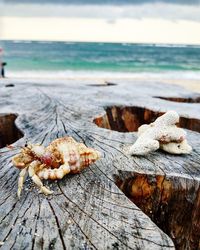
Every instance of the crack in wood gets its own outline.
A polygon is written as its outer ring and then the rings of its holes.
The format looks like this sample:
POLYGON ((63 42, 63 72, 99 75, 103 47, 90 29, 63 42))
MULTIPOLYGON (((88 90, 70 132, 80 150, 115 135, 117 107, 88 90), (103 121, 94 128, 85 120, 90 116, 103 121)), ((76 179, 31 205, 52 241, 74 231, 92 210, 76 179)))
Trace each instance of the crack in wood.
POLYGON ((35 244, 35 240, 37 232, 37 222, 40 216, 40 200, 38 196, 38 204, 39 204, 38 208, 38 212, 36 220, 35 230, 34 235, 32 239, 32 245, 31 249, 34 250, 35 244))
MULTIPOLYGON (((95 118, 93 121, 99 127, 108 129, 120 132, 132 132, 137 131, 140 126, 144 124, 148 124, 153 122, 160 116, 164 114, 164 112, 151 110, 146 108, 133 106, 107 106, 109 107, 105 107, 105 114, 101 116, 95 118)), ((200 120, 195 118, 191 118, 180 116, 180 120, 178 126, 187 129, 195 131, 200 132, 200 120)))
POLYGON ((8 114, 0 114, 0 148, 2 148, 6 146, 7 145, 11 145, 9 144, 13 143, 23 137, 23 133, 19 130, 15 124, 15 119, 16 121, 17 115, 15 114, 11 114, 12 113, 8 114))
POLYGON ((124 193, 131 200, 161 228, 165 232, 172 238, 178 250, 179 249, 198 249, 200 236, 200 209, 199 211, 200 203, 200 185, 197 180, 173 176, 167 176, 144 174, 140 174, 135 172, 131 173, 132 177, 127 177, 126 173, 121 170, 119 176, 116 176, 116 182, 118 186, 124 193))
MULTIPOLYGON (((13 223, 11 224, 13 225, 9 225, 10 228, 8 232, 2 241, 5 242, 8 238, 14 228, 15 225, 19 217, 19 211, 21 211, 21 209, 23 206, 26 200, 27 200, 28 195, 28 193, 25 197, 23 202, 18 211, 16 218, 15 218, 13 223)), ((14 205, 14 207, 12 209, 6 216, 10 215, 10 213, 16 206, 19 201, 17 201, 14 205)), ((27 210, 25 210, 24 215, 26 211, 27 210)), ((5 218, 4 216, 4 218, 3 221, 5 218)))
MULTIPOLYGON (((66 208, 62 206, 62 207, 60 208, 65 210, 65 212, 67 212, 72 220, 80 230, 85 237, 91 245, 93 247, 95 248, 93 249, 97 249, 94 244, 93 244, 91 240, 88 236, 88 235, 84 233, 84 232, 80 226, 78 222, 77 224, 77 222, 72 215, 66 208)), ((63 196, 63 192, 61 190, 61 192, 63 196)), ((58 203, 57 205, 59 205, 58 203)))
POLYGON ((58 218, 56 214, 50 201, 47 200, 50 207, 52 211, 55 218, 58 231, 60 239, 62 243, 63 249, 66 250, 67 248, 65 245, 65 243, 63 237, 61 228, 59 222, 58 218))
POLYGON ((66 195, 63 191, 59 184, 58 185, 60 189, 60 190, 67 200, 75 205, 82 213, 86 215, 86 217, 90 218, 92 220, 96 223, 101 227, 115 238, 120 242, 127 247, 129 247, 129 249, 135 249, 123 243, 120 238, 119 238, 114 234, 110 231, 104 226, 98 222, 98 221, 93 218, 79 206, 72 200, 68 197, 66 195))
POLYGON ((200 96, 198 95, 193 95, 195 96, 187 97, 189 96, 183 97, 169 97, 159 96, 155 96, 155 98, 161 99, 163 100, 175 102, 186 103, 200 103, 200 96))

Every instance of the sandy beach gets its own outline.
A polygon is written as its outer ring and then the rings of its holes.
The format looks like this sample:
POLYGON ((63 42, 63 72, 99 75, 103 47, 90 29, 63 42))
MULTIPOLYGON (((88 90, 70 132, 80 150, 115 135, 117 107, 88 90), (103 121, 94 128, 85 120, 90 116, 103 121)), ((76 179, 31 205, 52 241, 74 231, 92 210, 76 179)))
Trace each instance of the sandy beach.
POLYGON ((163 83, 168 84, 177 84, 191 91, 200 92, 200 69, 199 65, 200 55, 200 49, 198 46, 186 45, 179 46, 167 45, 144 44, 112 43, 76 43, 60 42, 22 41, 18 41, 4 41, 4 47, 5 54, 4 59, 7 64, 5 68, 5 72, 8 79, 5 81, 20 82, 51 83, 62 82, 73 85, 77 83, 94 84, 103 84, 107 81, 116 83, 121 82, 132 84, 136 83, 156 83, 162 86, 163 83))
POLYGON ((87 78, 83 77, 71 78, 38 78, 23 78, 17 77, 19 78, 10 78, 0 79, 0 83, 3 84, 11 84, 29 83, 42 84, 49 83, 47 84, 63 83, 67 85, 71 85, 73 86, 77 84, 75 83, 81 83, 86 85, 90 84, 91 85, 103 85, 107 83, 107 82, 114 83, 128 83, 130 84, 141 83, 141 85, 145 83, 157 83, 159 86, 163 84, 169 84, 182 86, 184 88, 189 91, 200 93, 200 79, 169 79, 149 78, 150 79, 144 78, 118 78, 120 77, 115 78, 111 77, 103 78, 87 78))

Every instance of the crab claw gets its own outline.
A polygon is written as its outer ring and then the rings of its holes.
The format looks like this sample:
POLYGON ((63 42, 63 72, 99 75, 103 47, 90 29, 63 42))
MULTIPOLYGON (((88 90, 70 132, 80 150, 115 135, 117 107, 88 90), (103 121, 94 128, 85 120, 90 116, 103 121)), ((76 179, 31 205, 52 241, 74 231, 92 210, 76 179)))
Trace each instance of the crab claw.
POLYGON ((12 164, 18 168, 18 169, 22 169, 25 168, 25 164, 22 159, 20 155, 21 154, 18 154, 12 158, 12 164))

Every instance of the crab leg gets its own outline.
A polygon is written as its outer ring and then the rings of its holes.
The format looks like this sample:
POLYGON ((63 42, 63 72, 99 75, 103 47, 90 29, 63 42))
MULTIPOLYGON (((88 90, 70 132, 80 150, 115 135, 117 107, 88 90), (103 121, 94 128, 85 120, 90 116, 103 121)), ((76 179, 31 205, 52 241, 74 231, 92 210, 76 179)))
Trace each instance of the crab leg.
POLYGON ((52 194, 54 192, 45 187, 40 179, 35 173, 35 167, 36 169, 39 165, 41 163, 37 161, 33 161, 29 166, 28 173, 29 171, 29 175, 32 179, 35 184, 40 188, 41 192, 45 194, 46 195, 52 194))
POLYGON ((17 193, 19 199, 20 197, 20 196, 23 186, 25 176, 27 171, 27 167, 23 169, 22 169, 19 176, 18 183, 18 190, 17 193))

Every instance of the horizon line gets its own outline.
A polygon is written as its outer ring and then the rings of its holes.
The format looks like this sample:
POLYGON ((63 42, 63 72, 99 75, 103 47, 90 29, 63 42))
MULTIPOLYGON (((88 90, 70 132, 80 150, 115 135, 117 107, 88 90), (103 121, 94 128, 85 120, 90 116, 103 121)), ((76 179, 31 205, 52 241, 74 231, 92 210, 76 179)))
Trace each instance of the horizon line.
POLYGON ((41 42, 45 43, 49 42, 66 43, 89 43, 108 44, 123 44, 138 45, 142 45, 161 46, 166 47, 168 46, 173 47, 177 46, 178 47, 185 46, 189 46, 193 47, 195 46, 200 47, 200 44, 196 43, 191 44, 185 43, 165 43, 159 42, 161 43, 153 42, 132 42, 120 41, 122 42, 116 41, 88 41, 84 40, 80 41, 68 40, 56 40, 32 39, 1 39, 0 37, 0 43, 3 42, 24 42, 30 43, 33 42, 41 42))

